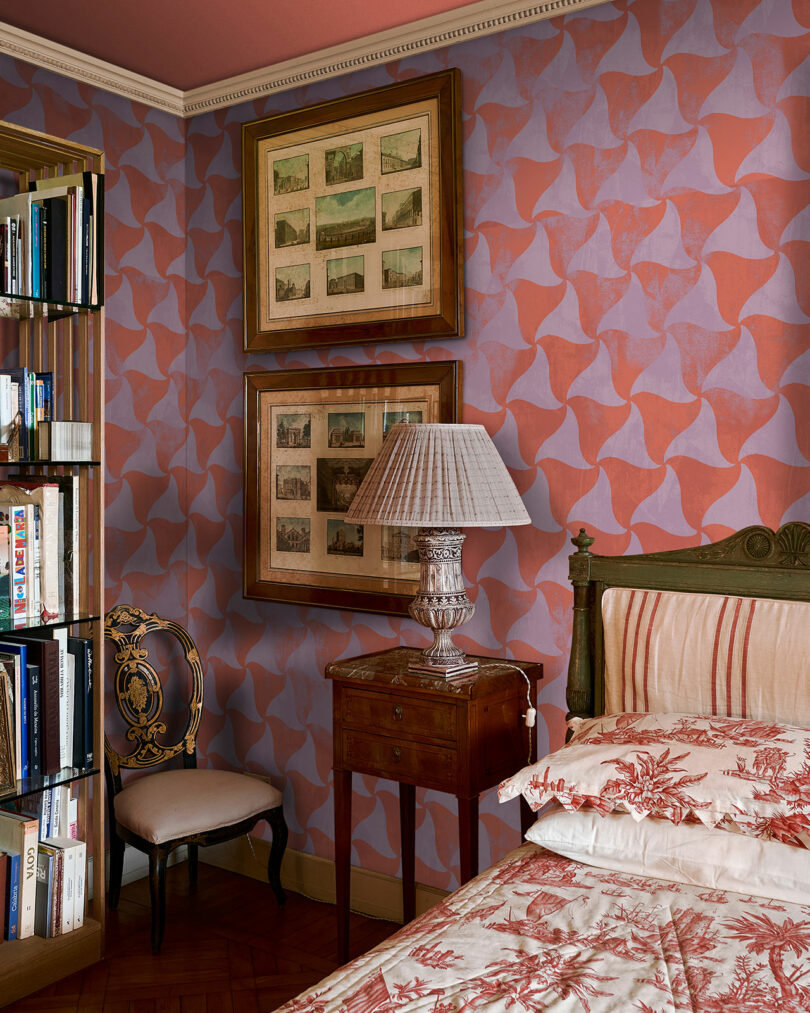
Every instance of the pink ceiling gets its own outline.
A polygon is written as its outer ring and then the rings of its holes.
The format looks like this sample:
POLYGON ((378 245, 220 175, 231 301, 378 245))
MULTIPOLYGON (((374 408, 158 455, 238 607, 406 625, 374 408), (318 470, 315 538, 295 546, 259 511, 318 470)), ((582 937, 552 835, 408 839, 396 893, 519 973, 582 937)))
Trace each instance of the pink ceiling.
POLYGON ((285 3, 262 0, 125 0, 39 0, 27 4, 0 0, 0 21, 182 90, 186 90, 284 61, 467 5, 471 0, 408 0, 407 4, 362 0, 289 0, 285 3))

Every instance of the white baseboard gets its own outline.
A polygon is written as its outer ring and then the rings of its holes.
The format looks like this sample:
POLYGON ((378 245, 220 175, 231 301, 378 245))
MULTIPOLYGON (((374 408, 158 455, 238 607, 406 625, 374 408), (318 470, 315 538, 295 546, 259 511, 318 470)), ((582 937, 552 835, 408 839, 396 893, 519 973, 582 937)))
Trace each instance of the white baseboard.
MULTIPOLYGON (((398 922, 403 922, 402 890, 401 879, 383 873, 351 867, 351 910, 368 916, 398 922)), ((287 848, 282 864, 282 884, 285 889, 325 903, 335 904, 335 874, 333 861, 287 848)), ((266 883, 270 841, 244 836, 235 840, 199 849, 199 861, 266 883)), ((122 886, 148 876, 148 857, 130 846, 125 849, 122 886)), ((448 892, 417 883, 415 891, 416 914, 421 914, 446 897, 448 892)), ((181 847, 171 854, 167 865, 172 866, 187 860, 187 848, 181 847)), ((92 855, 89 860, 88 883, 92 884, 92 855)), ((106 872, 109 879, 109 852, 106 857, 106 872)))
MULTIPOLYGON (((352 866, 351 873, 351 910, 370 916, 398 922, 403 922, 402 891, 400 878, 352 866)), ((282 864, 282 884, 284 888, 322 902, 335 904, 335 877, 333 861, 287 848, 282 864)), ((267 883, 267 862, 271 843, 261 839, 244 836, 236 840, 200 849, 200 861, 267 883)), ((446 891, 416 883, 416 913, 420 914, 440 901, 447 895, 446 891)))
MULTIPOLYGON (((148 876, 148 856, 132 847, 126 847, 124 855, 124 863, 122 879, 122 886, 148 876)), ((177 849, 170 855, 167 864, 170 867, 187 860, 187 848, 184 846, 177 849)), ((88 856, 87 880, 88 886, 88 900, 93 898, 93 856, 88 856)), ((109 868, 110 856, 108 851, 105 857, 105 868, 106 882, 109 883, 109 868)))

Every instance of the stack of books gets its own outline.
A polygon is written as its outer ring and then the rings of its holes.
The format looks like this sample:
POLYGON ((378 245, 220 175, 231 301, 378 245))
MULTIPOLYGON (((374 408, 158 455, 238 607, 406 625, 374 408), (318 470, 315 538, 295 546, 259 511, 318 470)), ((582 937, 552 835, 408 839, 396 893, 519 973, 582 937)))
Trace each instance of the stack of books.
POLYGON ((78 475, 12 475, 0 480, 0 628, 28 625, 31 620, 48 622, 65 615, 74 615, 79 609, 81 530, 79 479, 78 475))
POLYGON ((103 266, 101 262, 102 245, 100 233, 103 216, 103 175, 91 171, 31 181, 30 191, 0 199, 0 285, 7 296, 20 296, 52 302, 97 305, 103 301, 103 266))
POLYGON ((86 770, 93 767, 93 647, 91 638, 70 636, 67 628, 43 628, 0 634, 0 770, 5 780, 4 789, 13 788, 20 779, 61 773, 64 769, 86 770))
POLYGON ((87 854, 86 843, 77 839, 77 801, 70 797, 69 786, 59 786, 25 801, 29 804, 21 811, 0 810, 0 909, 3 919, 2 940, 20 940, 35 935, 51 938, 80 928, 84 921, 87 854))
POLYGON ((52 371, 33 371, 23 367, 0 369, 0 443, 8 447, 8 460, 78 461, 89 461, 92 455, 92 422, 54 419, 56 401, 52 371))

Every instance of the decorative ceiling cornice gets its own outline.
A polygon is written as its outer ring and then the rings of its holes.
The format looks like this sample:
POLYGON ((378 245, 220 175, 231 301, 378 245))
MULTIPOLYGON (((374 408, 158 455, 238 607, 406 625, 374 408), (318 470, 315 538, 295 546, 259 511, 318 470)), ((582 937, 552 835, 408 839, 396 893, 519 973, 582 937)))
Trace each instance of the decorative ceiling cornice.
POLYGON ((187 91, 182 91, 0 22, 0 51, 13 57, 181 117, 189 117, 395 60, 598 5, 606 0, 557 0, 528 4, 523 0, 480 0, 464 7, 353 41, 187 91))
POLYGON ((14 27, 0 21, 0 51, 14 58, 50 70, 67 77, 179 116, 185 116, 184 92, 75 50, 14 27))

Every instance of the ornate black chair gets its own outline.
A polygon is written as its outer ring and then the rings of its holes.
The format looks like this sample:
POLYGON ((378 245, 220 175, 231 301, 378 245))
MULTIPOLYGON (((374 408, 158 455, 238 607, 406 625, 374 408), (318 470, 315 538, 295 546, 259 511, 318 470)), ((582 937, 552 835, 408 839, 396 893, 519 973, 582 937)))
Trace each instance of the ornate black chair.
POLYGON ((127 725, 126 738, 135 748, 123 755, 114 749, 105 735, 105 760, 110 816, 110 907, 118 907, 126 843, 148 855, 152 918, 152 951, 159 953, 165 925, 165 873, 168 856, 179 846, 187 845, 190 883, 197 881, 198 847, 230 840, 247 833, 262 819, 272 827, 273 838, 268 863, 268 881, 280 905, 287 899, 281 887, 280 868, 288 834, 282 808, 282 793, 266 781, 240 772, 196 768, 196 741, 203 705, 203 672, 199 653, 189 634, 179 625, 128 605, 118 605, 106 615, 105 635, 114 645, 114 693, 118 709, 127 725), (165 689, 142 644, 148 634, 161 631, 177 639, 190 672, 191 691, 184 728, 173 742, 167 742, 167 721, 163 719, 165 689), (182 755, 182 766, 153 772, 154 768, 182 755), (142 773, 122 784, 122 768, 142 773))

